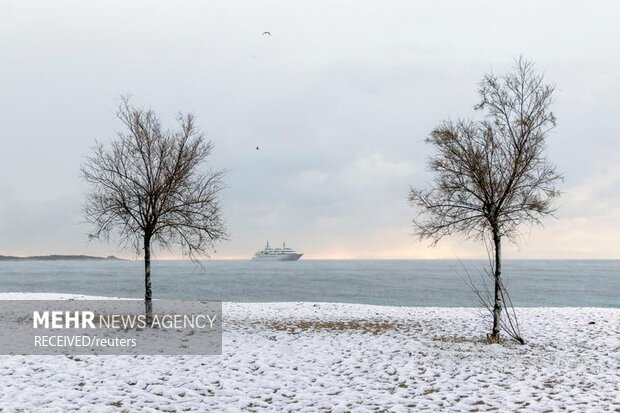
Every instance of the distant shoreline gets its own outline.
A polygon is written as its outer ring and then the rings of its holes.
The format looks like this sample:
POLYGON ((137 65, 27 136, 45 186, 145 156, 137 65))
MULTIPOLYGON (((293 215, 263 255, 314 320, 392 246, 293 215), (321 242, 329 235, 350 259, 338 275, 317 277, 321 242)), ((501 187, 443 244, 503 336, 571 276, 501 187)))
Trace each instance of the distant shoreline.
POLYGON ((110 261, 123 261, 125 260, 114 256, 103 257, 83 255, 55 255, 33 256, 20 257, 18 256, 10 256, 0 255, 0 261, 103 261, 101 260, 110 261))

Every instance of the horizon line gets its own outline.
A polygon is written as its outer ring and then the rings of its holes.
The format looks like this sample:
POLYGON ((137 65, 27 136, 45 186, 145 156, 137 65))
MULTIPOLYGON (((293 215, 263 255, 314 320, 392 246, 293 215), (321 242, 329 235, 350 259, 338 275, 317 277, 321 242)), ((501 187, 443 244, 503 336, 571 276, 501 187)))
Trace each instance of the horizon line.
MULTIPOLYGON (((489 257, 468 257, 464 258, 454 257, 335 257, 319 257, 305 257, 300 261, 458 261, 489 260, 489 257)), ((115 258, 119 260, 130 261, 142 261, 144 257, 140 256, 131 257, 111 254, 107 255, 91 255, 82 253, 72 254, 59 254, 55 253, 49 254, 19 255, 13 255, 0 253, 0 257, 14 257, 22 259, 38 257, 87 257, 95 259, 100 259, 115 258)), ((610 257, 604 258, 596 257, 590 258, 586 257, 582 258, 540 257, 505 257, 501 260, 520 261, 540 261, 544 260, 549 261, 607 261, 620 260, 620 257, 610 257)), ((193 260, 191 258, 180 256, 162 256, 164 257, 151 256, 151 261, 251 261, 252 257, 200 257, 193 260)))

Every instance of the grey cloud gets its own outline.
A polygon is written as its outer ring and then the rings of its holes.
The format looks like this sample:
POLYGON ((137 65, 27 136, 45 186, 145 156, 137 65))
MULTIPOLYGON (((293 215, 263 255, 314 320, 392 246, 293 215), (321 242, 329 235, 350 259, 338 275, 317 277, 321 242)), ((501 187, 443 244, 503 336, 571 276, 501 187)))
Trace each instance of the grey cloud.
MULTIPOLYGON (((504 72, 519 54, 531 57, 557 87, 555 110, 560 123, 549 139, 549 154, 566 176, 565 195, 559 221, 579 219, 591 224, 591 232, 603 231, 604 216, 613 219, 620 190, 616 180, 599 189, 599 184, 619 164, 616 84, 620 84, 620 55, 616 43, 620 35, 615 2, 443 2, 379 1, 275 3, 129 1, 85 2, 62 0, 58 2, 8 0, 0 3, 0 51, 5 58, 0 68, 0 115, 4 131, 0 135, 0 231, 0 253, 94 252, 103 254, 120 253, 114 245, 85 243, 79 210, 85 189, 78 179, 78 166, 95 138, 109 140, 120 126, 113 115, 119 94, 132 93, 135 104, 151 106, 168 123, 178 110, 192 111, 216 144, 211 167, 229 169, 223 201, 233 239, 221 246, 219 256, 247 257, 266 240, 284 238, 318 258, 336 250, 359 257, 378 249, 376 256, 420 257, 432 252, 409 236, 412 212, 405 203, 408 185, 422 186, 430 178, 424 166, 430 150, 422 140, 441 119, 472 116, 477 81, 489 70, 504 72), (267 28, 273 35, 269 40, 259 35, 267 28)), ((551 222, 546 230, 532 233, 538 240, 559 240, 570 230, 551 222)), ((442 256, 452 256, 448 249, 474 251, 448 240, 440 249, 442 256)), ((588 234, 570 233, 571 242, 579 243, 580 235, 591 251, 595 242, 588 234)), ((571 256, 568 247, 547 253, 555 257, 571 256)), ((518 256, 536 255, 532 247, 524 246, 518 256)))

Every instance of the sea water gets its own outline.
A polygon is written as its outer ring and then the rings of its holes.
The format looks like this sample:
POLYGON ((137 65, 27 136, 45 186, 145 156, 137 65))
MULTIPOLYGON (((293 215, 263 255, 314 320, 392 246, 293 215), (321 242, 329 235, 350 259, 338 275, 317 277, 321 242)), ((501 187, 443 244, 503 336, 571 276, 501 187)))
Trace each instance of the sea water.
MULTIPOLYGON (((487 260, 302 260, 295 262, 260 262, 248 260, 208 260, 197 264, 190 261, 155 261, 152 266, 153 298, 184 299, 202 299, 247 302, 334 302, 402 306, 478 306, 477 300, 465 280, 470 279, 480 287, 487 260)), ((620 307, 620 260, 505 260, 503 266, 504 279, 515 306, 567 306, 620 307)), ((38 261, 0 262, 0 292, 48 292, 138 298, 144 295, 143 261, 38 261)))

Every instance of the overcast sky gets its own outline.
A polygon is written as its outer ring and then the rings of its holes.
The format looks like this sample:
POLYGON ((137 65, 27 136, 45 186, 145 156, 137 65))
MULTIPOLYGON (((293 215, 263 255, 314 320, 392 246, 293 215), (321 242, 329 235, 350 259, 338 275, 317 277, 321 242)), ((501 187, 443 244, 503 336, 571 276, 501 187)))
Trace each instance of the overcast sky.
MULTIPOLYGON (((215 258, 248 258, 268 240, 275 244, 284 240, 310 258, 484 258, 484 245, 455 238, 442 241, 434 249, 411 236, 413 214, 406 201, 409 185, 422 186, 430 179, 425 164, 431 150, 422 142, 432 128, 443 119, 471 116, 478 82, 486 71, 506 72, 520 54, 534 60, 549 82, 558 85, 553 108, 559 123, 549 138, 549 156, 566 176, 558 219, 547 218, 545 228, 523 228, 520 243, 506 248, 508 258, 620 258, 620 154, 619 147, 620 7, 616 1, 337 1, 126 0, 118 1, 2 0, 0 12, 0 254, 25 255, 57 253, 132 256, 112 244, 88 242, 80 213, 87 187, 79 180, 78 167, 95 139, 110 141, 121 126, 114 115, 119 95, 132 94, 134 105, 151 107, 169 124, 177 111, 192 111, 215 145, 211 166, 229 169, 223 203, 231 239, 220 246, 215 258)), ((174 257, 174 252, 160 251, 158 257, 174 257)))

